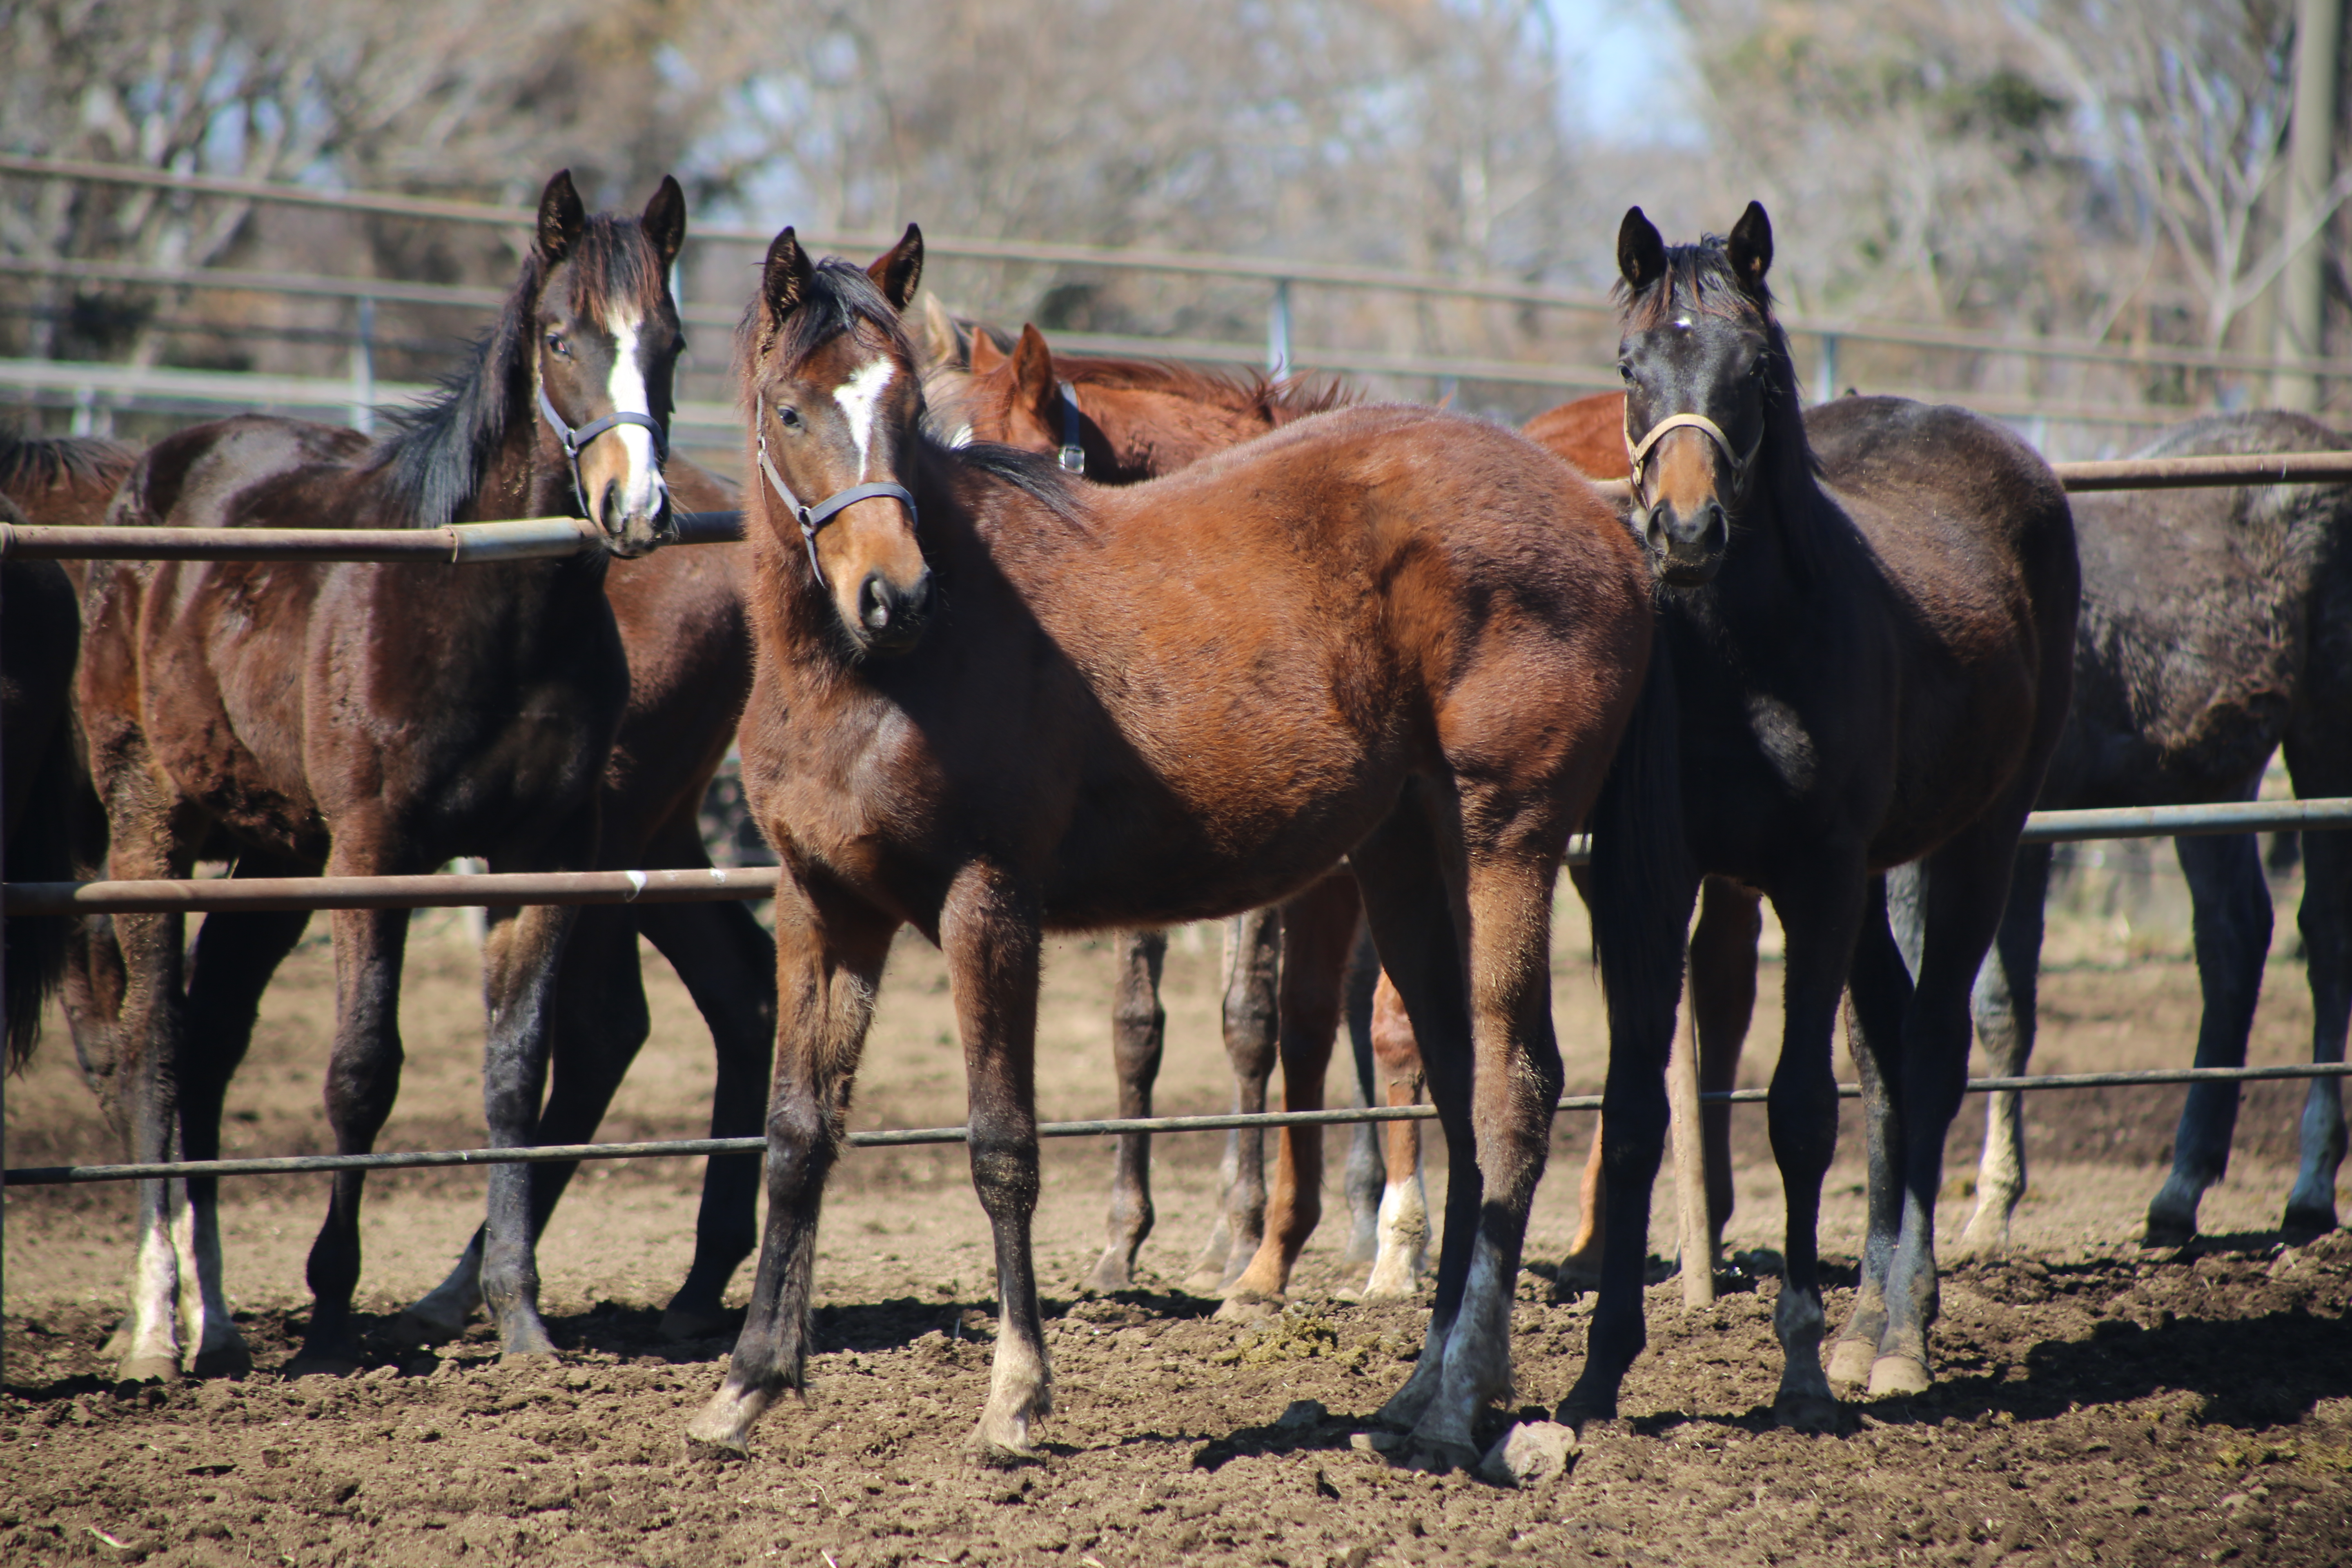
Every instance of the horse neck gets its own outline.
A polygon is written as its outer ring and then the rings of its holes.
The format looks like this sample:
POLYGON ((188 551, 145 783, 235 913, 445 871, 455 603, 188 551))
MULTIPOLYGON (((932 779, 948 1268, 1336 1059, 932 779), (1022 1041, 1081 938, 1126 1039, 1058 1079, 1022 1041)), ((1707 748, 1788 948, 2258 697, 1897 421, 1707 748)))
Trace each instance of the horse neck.
POLYGON ((1113 449, 1121 479, 1141 479, 1163 476, 1268 432, 1273 427, 1262 409, 1232 407, 1175 393, 1145 388, 1088 386, 1082 391, 1090 416, 1113 449))
POLYGON ((1791 413, 1794 430, 1769 430, 1754 477, 1754 491, 1732 522, 1732 548, 1716 582, 1688 595, 1686 603, 1736 638, 1774 643, 1785 637, 1791 610, 1837 590, 1832 583, 1840 534, 1850 528, 1820 486, 1802 434, 1801 414, 1791 413))

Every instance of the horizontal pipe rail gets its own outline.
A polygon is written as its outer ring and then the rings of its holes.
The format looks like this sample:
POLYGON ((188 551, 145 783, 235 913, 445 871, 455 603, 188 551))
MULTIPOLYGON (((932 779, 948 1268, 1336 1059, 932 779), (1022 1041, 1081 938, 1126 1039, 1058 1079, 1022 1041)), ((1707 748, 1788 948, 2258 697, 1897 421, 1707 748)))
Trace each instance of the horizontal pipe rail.
MULTIPOLYGON (((761 1136, 347 1155, 319 1155, 92 1166, 22 1167, 5 1172, 5 1186, 81 1184, 150 1179, 263 1175, 763 1153, 767 1143, 761 1136)), ((1348 1108, 1310 1111, 1217 1114, 1040 1123, 1040 1139, 1350 1124, 1435 1119, 1435 1108, 1422 1104, 1403 1107, 1348 1108)), ((1969 1080, 1967 1093, 2305 1079, 2352 1076, 2352 1064, 2317 1063, 2234 1068, 2197 1068, 1989 1078, 1969 1080)), ((856 1149, 948 1144, 966 1142, 966 1127, 914 1128, 851 1132, 844 1142, 856 1149)), ((1703 1093, 1702 1103, 1759 1103, 1768 1100, 1768 1089, 1703 1093)), ((1603 1108, 1601 1094, 1565 1096, 1556 1105, 1559 1111, 1594 1112, 1603 1108)), ((1839 1085, 1841 1099, 1860 1099, 1860 1085, 1839 1085)))
MULTIPOLYGON (((687 870, 628 870, 360 877, 319 877, 10 883, 0 889, 0 916, 26 916, 344 909, 415 909, 709 901, 764 899, 774 895, 779 872, 773 868, 705 868, 687 870)), ((2021 840, 2031 843, 2154 837, 2205 836, 2261 831, 2312 831, 2352 826, 2352 797, 2048 812, 2030 816, 2021 840)), ((1589 858, 1589 839, 1580 834, 1570 840, 1566 859, 1573 865, 1589 858)))
MULTIPOLYGON (((462 564, 567 557, 604 549, 603 531, 583 518, 546 518, 456 524, 435 529, 389 530, 275 528, 217 529, 0 524, 0 559, 401 563, 425 562, 462 564)), ((678 544, 734 542, 742 538, 740 511, 677 514, 678 544)))
MULTIPOLYGON (((1533 306, 1613 317, 1616 306, 1603 294, 1501 280, 1464 279, 1345 264, 1174 250, 926 235, 926 252, 932 257, 1016 264, 1084 267, 1401 292, 1514 306, 1533 306)), ((1990 355, 2013 355, 2125 366, 2297 373, 2328 378, 2352 377, 2352 361, 2283 358, 2176 346, 2136 345, 2049 338, 2015 340, 1965 330, 1862 321, 1845 322, 1788 317, 1783 327, 1799 334, 1990 355)), ((530 209, 373 193, 331 192, 281 183, 156 170, 119 163, 0 153, 0 174, 157 188, 330 210, 526 229, 534 219, 530 209)), ((803 235, 803 244, 821 249, 882 250, 898 241, 896 232, 803 235)), ((765 246, 773 232, 760 226, 697 225, 688 233, 693 240, 765 246)))

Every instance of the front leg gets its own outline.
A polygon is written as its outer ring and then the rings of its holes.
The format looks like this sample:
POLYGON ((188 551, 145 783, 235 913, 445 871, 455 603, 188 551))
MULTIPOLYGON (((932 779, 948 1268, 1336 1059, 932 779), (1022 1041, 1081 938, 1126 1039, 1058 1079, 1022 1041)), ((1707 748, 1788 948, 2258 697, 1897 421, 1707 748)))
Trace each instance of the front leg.
MULTIPOLYGON (((1276 1059, 1278 1017, 1277 987, 1280 951, 1280 915, 1276 907, 1248 911, 1227 921, 1224 931, 1223 1025, 1223 1041, 1234 1073, 1236 1113, 1257 1114, 1265 1111, 1266 1090, 1276 1059)), ((1221 1172, 1225 1202, 1212 1233, 1185 1282, 1186 1290, 1202 1295, 1219 1294, 1237 1278, 1259 1247, 1265 1220, 1264 1130, 1237 1128, 1229 1132, 1221 1172)))
POLYGON ((689 1454, 745 1458, 751 1427, 784 1387, 805 1389, 814 1254, 824 1184, 842 1145, 850 1091, 896 922, 830 883, 803 880, 788 863, 781 875, 775 908, 778 1035, 766 1121, 765 1179, 768 1205, 751 1302, 722 1384, 685 1429, 689 1454))
MULTIPOLYGON (((1163 1055, 1166 1017, 1159 994, 1167 945, 1167 932, 1160 930, 1126 931, 1118 934, 1118 977, 1113 1005, 1113 1049, 1119 1090, 1119 1114, 1122 1119, 1148 1118, 1151 1113, 1152 1093, 1163 1055)), ((1150 1187, 1150 1134, 1129 1132, 1115 1139, 1112 1199, 1105 1248, 1089 1273, 1085 1287, 1090 1292, 1108 1292, 1130 1288, 1137 1254, 1154 1226, 1154 1214, 1150 1187)))
POLYGON ((1052 1382, 1034 1277, 1031 1233, 1039 1184, 1034 1076, 1035 1015, 1040 973, 1040 921, 1034 894, 1000 868, 983 863, 968 867, 955 879, 942 910, 940 933, 964 1046, 969 1089, 969 1150, 974 1185, 993 1233, 1000 1295, 999 1326, 990 1394, 972 1441, 983 1463, 1014 1463, 1035 1458, 1030 1424, 1052 1410, 1052 1382))

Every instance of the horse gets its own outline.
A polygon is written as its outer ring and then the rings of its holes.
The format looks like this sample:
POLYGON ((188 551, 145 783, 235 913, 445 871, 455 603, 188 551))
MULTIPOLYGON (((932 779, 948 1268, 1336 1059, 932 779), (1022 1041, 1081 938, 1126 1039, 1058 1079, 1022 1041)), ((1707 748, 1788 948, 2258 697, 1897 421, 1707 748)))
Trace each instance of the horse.
MULTIPOLYGON (((1009 353, 983 329, 965 336, 934 302, 922 322, 932 367, 924 383, 933 428, 1055 457, 1065 470, 1100 483, 1130 484, 1171 473, 1207 456, 1350 400, 1337 383, 1278 380, 1261 372, 1218 374, 1163 362, 1056 354, 1034 325, 1025 325, 1009 353)), ((1252 910, 1225 925, 1223 1037, 1236 1081, 1235 1110, 1264 1112, 1272 1069, 1281 1060, 1289 1109, 1317 1109, 1341 1012, 1348 1014, 1365 1103, 1413 1103, 1421 1092, 1420 1061, 1391 987, 1383 991, 1378 1029, 1368 985, 1379 968, 1357 945, 1361 912, 1351 879, 1337 874, 1277 910, 1252 910)), ((1225 1296, 1221 1316, 1258 1317, 1278 1310, 1299 1250, 1319 1219, 1320 1128, 1281 1133, 1274 1184, 1266 1184, 1262 1130, 1234 1130, 1226 1140, 1222 1214, 1184 1282, 1189 1289, 1225 1296)), ((1346 1183, 1357 1221, 1349 1258, 1370 1266, 1361 1294, 1369 1300, 1407 1300, 1417 1287, 1428 1230, 1417 1123, 1394 1122, 1380 1131, 1359 1126, 1346 1183)), ((1167 945, 1163 931, 1119 931, 1111 1035, 1122 1118, 1149 1117, 1164 1046, 1165 1016, 1157 994, 1167 945)), ((1153 1227, 1149 1133, 1117 1139, 1107 1242, 1082 1287, 1103 1293, 1130 1287, 1138 1252, 1153 1227)))
MULTIPOLYGON (((1422 1358, 1385 1413, 1437 1460, 1475 1459, 1471 1419, 1508 1384, 1508 1312, 1528 1206, 1561 1072, 1549 1022, 1549 897, 1568 832, 1601 804, 1601 838, 1612 857, 1642 858, 1640 795, 1611 767, 1645 679, 1651 622, 1645 563, 1614 514, 1571 470, 1509 432, 1427 409, 1355 407, 1308 418, 1164 479, 1124 489, 1079 485, 1054 461, 993 446, 950 448, 929 437, 903 312, 921 269, 917 231, 868 268, 810 260, 789 228, 775 237, 738 336, 761 657, 740 741, 749 800, 782 863, 776 912, 780 1030, 767 1127, 767 1214, 752 1305, 721 1385, 686 1429, 691 1451, 742 1455, 756 1420, 785 1386, 804 1387, 816 1223, 881 970, 896 929, 910 923, 947 953, 971 1087, 971 1168, 994 1237, 1002 1309, 991 1392, 972 1441, 984 1460, 1021 1462, 1053 1395, 1029 1243, 1038 1179, 1033 1071, 1041 932, 1214 918, 1282 900, 1350 857, 1379 947, 1422 1039, 1454 1166, 1436 1301, 1422 1358)), ((1627 967, 1612 932, 1602 962, 1627 967)))
MULTIPOLYGON (((234 856, 234 876, 402 874, 478 852, 497 869, 580 869, 595 862, 597 784, 627 699, 629 674, 605 595, 606 554, 642 555, 673 530, 660 465, 681 334, 667 277, 685 235, 683 193, 667 177, 640 216, 587 216, 566 173, 548 183, 516 285, 469 368, 377 443, 351 431, 253 415, 192 427, 162 439, 137 461, 109 509, 112 524, 437 527, 464 518, 587 510, 606 547, 585 556, 445 569, 423 564, 97 563, 88 569, 78 699, 117 878, 184 878, 199 857, 234 856)), ((295 911, 213 914, 184 963, 181 915, 123 915, 113 922, 126 980, 116 1038, 134 1160, 208 1159, 217 1148, 221 1102, 268 980, 309 921, 295 911)), ((221 1296, 215 1183, 141 1183, 140 1258, 124 1381, 233 1371, 250 1363, 221 1296)), ((337 1025, 325 1095, 339 1152, 364 1152, 391 1110, 402 1059, 396 1012, 406 912, 351 910, 331 914, 338 963, 337 1025)), ((569 910, 500 911, 485 954, 485 1106, 493 1143, 529 1143, 536 1129, 569 910)), ((350 1308, 358 1276, 361 1173, 341 1172, 308 1267, 315 1310, 293 1373, 350 1371, 360 1356, 350 1308)), ((481 1283, 509 1354, 552 1349, 537 1310, 529 1171, 493 1168, 481 1283)))
MULTIPOLYGON (((1889 1396, 1926 1390, 1937 1290, 1933 1226, 1945 1134, 1965 1089, 1972 984, 2000 921, 2020 834, 2060 738, 2069 697, 2080 576, 2066 496, 2046 463, 2006 429, 1965 411, 1889 398, 1848 400, 1839 462, 1825 474, 1811 451, 1793 363, 1766 281, 1773 248, 1769 217, 1752 202, 1727 236, 1670 247, 1637 206, 1618 233, 1625 433, 1636 529, 1658 573, 1661 656, 1675 691, 1685 865, 1654 888, 1654 946, 1669 950, 1639 997, 1611 998, 1611 1059, 1604 1096, 1605 1242, 1587 1363, 1559 1412, 1571 1425, 1614 1416, 1622 1377, 1643 1345, 1642 1291, 1651 1196, 1668 1116, 1663 1078, 1680 984, 1680 955, 1702 873, 1724 877, 1772 899, 1788 938, 1783 1045, 1769 1096, 1771 1141, 1788 1199, 1785 1272, 1773 1320, 1786 1362, 1774 1407, 1786 1426, 1828 1430, 1838 1418, 1831 1377, 1889 1396), (1848 991, 1868 1130, 1868 1223, 1860 1289, 1825 1377, 1817 1227, 1821 1184, 1835 1144, 1838 1102, 1830 1054, 1840 994, 1848 991), (1885 871, 1916 861, 1921 920, 1906 952, 1890 924, 1885 871)), ((1605 893, 1612 872, 1596 863, 1590 880, 1605 893)))

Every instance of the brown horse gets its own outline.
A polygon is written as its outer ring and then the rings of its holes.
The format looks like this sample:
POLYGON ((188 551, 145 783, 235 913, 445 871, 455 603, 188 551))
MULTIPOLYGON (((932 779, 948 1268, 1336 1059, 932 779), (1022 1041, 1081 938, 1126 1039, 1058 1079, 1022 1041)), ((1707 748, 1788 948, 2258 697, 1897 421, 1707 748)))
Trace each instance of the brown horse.
MULTIPOLYGON (((1971 987, 2000 920, 2019 835, 2063 730, 2071 682, 2079 574, 2066 497, 2046 463, 2002 427, 1963 411, 1876 398, 1857 405, 1832 483, 1813 460, 1785 336, 1770 313, 1769 218, 1752 203, 1728 237, 1669 249, 1637 207, 1620 228, 1626 434, 1638 527, 1662 578, 1660 660, 1676 689, 1684 838, 1691 859, 1677 883, 1660 882, 1655 946, 1680 950, 1702 871, 1771 896, 1788 938, 1785 1037, 1769 1100, 1772 1141, 1788 1199, 1786 1271, 1774 1321, 1787 1360, 1776 1409, 1792 1426, 1828 1426, 1837 1410, 1823 1368, 1816 1216, 1838 1120, 1830 1048, 1840 996, 1849 990, 1870 1138, 1869 1218, 1861 1289, 1831 1372, 1883 1395, 1925 1390, 1937 1292, 1933 1225, 1945 1135, 1965 1087, 1971 987), (1889 923, 1885 870, 1916 860, 1923 921, 1906 953, 1889 923)), ((1561 1419, 1613 1415, 1622 1376, 1643 1342, 1641 1293, 1651 1194, 1667 1119, 1663 1077, 1681 975, 1669 959, 1642 997, 1612 995, 1612 1058, 1604 1105, 1607 1233, 1589 1358, 1561 1419)), ((1624 896, 1598 860, 1588 880, 1604 908, 1624 896)))
MULTIPOLYGON (((1057 354, 1032 324, 1006 354, 984 329, 971 335, 968 370, 954 374, 946 348, 954 329, 935 311, 925 320, 936 367, 925 382, 933 428, 1055 457, 1066 470, 1102 483, 1129 484, 1161 476, 1349 399, 1336 384, 1276 380, 1259 372, 1221 374, 1166 363, 1057 354)), ((1253 910, 1226 923, 1223 1034, 1236 1081, 1235 1110, 1264 1112, 1274 1065, 1283 1063, 1286 1107, 1318 1110, 1361 909, 1350 877, 1330 877, 1277 910, 1253 910)), ((1277 1173, 1269 1192, 1260 1129, 1234 1131, 1225 1147, 1223 1211, 1187 1279, 1188 1289, 1227 1294, 1222 1315, 1257 1317, 1278 1308, 1299 1250, 1319 1219, 1320 1128, 1286 1130, 1278 1139, 1277 1173)), ((1417 1123, 1397 1122, 1378 1143, 1366 1137, 1350 1169, 1350 1200, 1369 1187, 1362 1259, 1374 1265, 1363 1290, 1368 1300, 1405 1299, 1416 1287, 1427 1230, 1417 1123), (1355 1170, 1383 1157, 1385 1182, 1355 1170)), ((1149 1117, 1164 1044, 1165 1015, 1157 994, 1167 940, 1161 931, 1120 931, 1112 1034, 1121 1117, 1149 1117)), ((1108 1243, 1084 1283, 1092 1291, 1125 1289, 1155 1216, 1150 1191, 1150 1135, 1129 1133, 1117 1139, 1108 1243)), ((1396 1103, 1413 1103, 1422 1086, 1418 1053, 1411 1053, 1401 1073, 1381 1073, 1396 1103)), ((1391 988, 1385 1018, 1402 1022, 1391 988)), ((1394 1026, 1373 1040, 1398 1038, 1394 1026)))
MULTIPOLYGON (((1350 855, 1381 950, 1423 1043, 1453 1159, 1450 1215, 1430 1334, 1412 1378, 1386 1411, 1446 1459, 1473 1456, 1471 1418, 1508 1385, 1508 1314, 1528 1201, 1541 1167, 1560 1067, 1549 1024, 1549 898, 1566 836, 1599 799, 1647 665, 1648 583, 1635 542, 1572 471, 1507 431, 1423 410, 1353 408, 1306 420, 1164 479, 1123 489, 1078 486, 1053 462, 995 447, 949 449, 924 436, 914 353, 899 321, 920 265, 914 232, 867 274, 835 261, 813 267, 789 229, 777 237, 738 342, 754 488, 746 520, 757 550, 759 672, 742 737, 751 801, 778 855, 779 1043, 768 1126, 768 1215, 753 1306, 721 1388, 688 1428, 695 1446, 737 1453, 778 1391, 803 1384, 816 1220, 890 938, 909 922, 947 952, 970 1078, 972 1176, 994 1232, 1003 1310, 992 1385, 975 1440, 985 1456, 1021 1458, 1052 1397, 1028 1237, 1038 1186, 1032 1057, 1041 932, 1210 918, 1285 899, 1350 855)), ((1640 845, 1636 790, 1612 787, 1602 842, 1624 856, 1640 845)))
MULTIPOLYGON (((79 696, 117 877, 184 877, 201 856, 234 855, 236 874, 400 874, 479 852, 499 869, 586 868, 597 854, 596 785, 628 692, 600 553, 464 568, 357 564, 100 563, 88 573, 79 696)), ((666 532, 670 503, 658 468, 680 335, 667 276, 685 232, 682 194, 667 179, 640 218, 587 217, 566 174, 544 191, 532 249, 472 369, 375 446, 349 431, 252 416, 175 433, 141 458, 111 507, 112 521, 198 527, 274 525, 437 526, 473 516, 564 513, 583 503, 617 554, 643 553, 666 532)), ((118 1039, 134 1159, 206 1158, 217 1148, 221 1101, 268 979, 308 922, 299 912, 210 916, 184 965, 179 915, 122 916, 115 923, 126 980, 118 1039)), ((233 1367, 247 1359, 221 1300, 214 1183, 142 1183, 141 1261, 125 1379, 233 1367)), ((390 1110, 402 1059, 395 1009, 407 918, 404 911, 336 911, 338 1017, 326 1099, 340 1151, 364 1152, 390 1110)), ((487 949, 485 1102, 493 1143, 529 1143, 536 1130, 567 910, 506 911, 487 949)), ((494 1169, 481 1283, 510 1353, 551 1349, 537 1312, 528 1169, 494 1169)), ((357 1361, 350 1303, 358 1276, 360 1174, 341 1173, 308 1269, 316 1304, 298 1370, 342 1370, 357 1361)))

